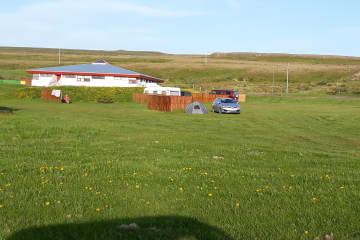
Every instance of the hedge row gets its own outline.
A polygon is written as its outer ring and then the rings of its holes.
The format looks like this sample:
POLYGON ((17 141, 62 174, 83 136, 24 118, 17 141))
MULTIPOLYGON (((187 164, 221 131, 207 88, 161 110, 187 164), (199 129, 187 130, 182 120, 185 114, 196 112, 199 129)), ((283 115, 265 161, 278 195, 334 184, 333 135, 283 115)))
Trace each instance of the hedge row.
POLYGON ((53 89, 58 89, 62 91, 63 97, 66 93, 70 97, 72 101, 96 101, 99 99, 111 99, 115 102, 132 102, 132 93, 143 93, 144 89, 139 87, 133 88, 103 87, 29 87, 25 88, 22 88, 17 91, 16 96, 23 99, 35 99, 41 97, 41 90, 44 89, 52 90, 53 89))

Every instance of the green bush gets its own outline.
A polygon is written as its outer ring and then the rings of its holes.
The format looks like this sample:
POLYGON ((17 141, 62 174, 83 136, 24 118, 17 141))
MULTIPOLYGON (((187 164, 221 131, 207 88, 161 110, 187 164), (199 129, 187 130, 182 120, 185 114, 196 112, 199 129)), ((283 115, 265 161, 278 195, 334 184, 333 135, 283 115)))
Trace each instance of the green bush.
POLYGON ((128 102, 132 101, 132 93, 142 93, 144 89, 139 87, 135 88, 128 88, 106 87, 30 87, 28 88, 23 88, 18 90, 16 96, 19 98, 27 98, 32 99, 41 97, 41 90, 44 89, 52 90, 54 89, 58 89, 62 91, 63 96, 67 94, 71 99, 71 101, 96 101, 101 98, 111 99, 115 102, 128 102))
POLYGON ((17 98, 26 99, 33 99, 40 98, 41 96, 41 89, 33 87, 25 87, 18 89, 16 92, 16 96, 17 98))

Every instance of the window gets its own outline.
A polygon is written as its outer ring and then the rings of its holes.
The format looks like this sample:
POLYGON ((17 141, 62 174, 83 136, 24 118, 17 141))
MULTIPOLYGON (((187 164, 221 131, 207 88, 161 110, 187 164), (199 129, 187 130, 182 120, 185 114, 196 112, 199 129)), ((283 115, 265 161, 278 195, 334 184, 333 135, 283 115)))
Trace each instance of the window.
POLYGON ((39 80, 40 75, 38 74, 33 74, 33 80, 39 80))
POLYGON ((105 76, 92 76, 92 79, 103 80, 105 79, 105 76))
POLYGON ((90 76, 78 76, 77 79, 78 82, 90 82, 91 78, 90 76))
POLYGON ((114 80, 121 80, 121 77, 116 77, 115 75, 114 80))
POLYGON ((128 81, 130 82, 128 83, 133 84, 137 84, 138 82, 139 81, 135 79, 134 81, 133 79, 128 81))
POLYGON ((76 75, 62 75, 63 78, 76 78, 76 75))
POLYGON ((162 91, 162 95, 166 95, 166 91, 162 91))
POLYGON ((51 74, 40 74, 40 77, 52 77, 55 75, 51 74))
POLYGON ((231 91, 226 91, 226 95, 231 95, 231 91))

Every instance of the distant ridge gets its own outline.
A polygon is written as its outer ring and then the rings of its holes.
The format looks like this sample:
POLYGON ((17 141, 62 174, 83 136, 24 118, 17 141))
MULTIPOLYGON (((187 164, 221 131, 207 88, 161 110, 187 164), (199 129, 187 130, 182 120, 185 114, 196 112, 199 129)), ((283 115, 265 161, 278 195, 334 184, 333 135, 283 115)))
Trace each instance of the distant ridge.
POLYGON ((349 56, 333 55, 328 55, 308 54, 297 54, 277 53, 267 53, 247 52, 215 52, 210 55, 216 57, 221 57, 230 56, 228 57, 235 56, 241 56, 262 57, 288 57, 297 58, 295 57, 302 58, 310 58, 329 59, 333 58, 338 59, 351 59, 360 60, 360 57, 349 56))
MULTIPOLYGON (((148 55, 168 55, 165 53, 153 51, 138 51, 116 50, 96 50, 74 49, 66 49, 61 48, 61 51, 64 53, 82 54, 93 55, 105 54, 110 55, 128 55, 135 56, 139 55, 143 56, 148 55)), ((6 46, 2 47, 0 45, 0 50, 3 51, 12 52, 16 52, 20 51, 28 53, 32 53, 36 52, 41 53, 51 53, 58 52, 60 48, 46 48, 24 47, 10 47, 6 46)))

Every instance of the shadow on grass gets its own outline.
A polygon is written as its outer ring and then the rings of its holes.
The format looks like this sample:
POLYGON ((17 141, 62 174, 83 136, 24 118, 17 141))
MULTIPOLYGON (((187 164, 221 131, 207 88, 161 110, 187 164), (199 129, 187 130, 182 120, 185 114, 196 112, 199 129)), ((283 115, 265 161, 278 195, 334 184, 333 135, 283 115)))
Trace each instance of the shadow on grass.
POLYGON ((2 113, 6 113, 4 114, 8 113, 12 113, 16 111, 18 111, 21 109, 17 109, 5 107, 0 106, 0 115, 2 113))
POLYGON ((31 228, 22 230, 11 235, 7 240, 43 240, 47 239, 56 240, 74 239, 78 240, 80 239, 87 240, 104 239, 108 240, 121 239, 127 240, 132 239, 151 240, 160 239, 183 240, 193 240, 197 239, 216 240, 231 240, 232 238, 217 228, 200 222, 193 218, 178 216, 159 216, 157 217, 146 217, 132 218, 116 219, 107 221, 80 223, 75 223, 31 228))

